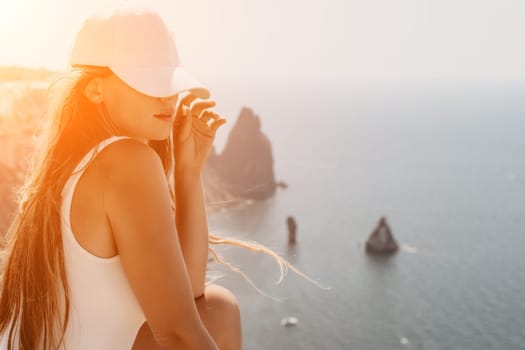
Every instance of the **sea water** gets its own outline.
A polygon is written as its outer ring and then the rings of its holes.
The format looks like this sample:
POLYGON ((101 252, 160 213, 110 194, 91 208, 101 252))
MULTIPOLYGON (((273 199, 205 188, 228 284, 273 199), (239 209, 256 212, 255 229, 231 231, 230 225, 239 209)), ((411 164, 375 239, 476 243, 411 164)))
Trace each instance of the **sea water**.
MULTIPOLYGON (((244 349, 345 349, 368 350, 418 349, 499 350, 525 349, 525 158, 525 82, 396 82, 314 81, 295 83, 250 82, 215 85, 217 106, 230 113, 228 127, 232 126, 241 107, 248 106, 261 118, 262 130, 271 140, 276 178, 290 185, 267 200, 212 214, 209 218, 211 232, 263 243, 289 260, 292 264, 329 289, 322 289, 290 272, 281 284, 275 285, 279 275, 279 268, 270 258, 237 248, 226 247, 218 249, 222 257, 244 271, 267 296, 261 295, 238 275, 211 264, 209 268, 224 271, 225 275, 219 282, 236 293, 241 306, 244 349), (364 254, 363 244, 381 216, 385 216, 401 248, 397 254, 385 258, 364 254), (288 246, 286 219, 290 214, 296 218, 298 242, 294 246, 288 246), (296 317, 296 325, 283 326, 281 322, 285 317, 296 317)), ((229 129, 225 127, 217 139, 218 152, 224 144, 229 129)))

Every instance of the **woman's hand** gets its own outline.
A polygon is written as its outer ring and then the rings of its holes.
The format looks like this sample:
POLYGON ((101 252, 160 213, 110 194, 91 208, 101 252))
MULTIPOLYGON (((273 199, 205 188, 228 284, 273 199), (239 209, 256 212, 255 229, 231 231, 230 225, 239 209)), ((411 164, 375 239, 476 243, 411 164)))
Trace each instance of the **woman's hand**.
POLYGON ((202 100, 193 102, 198 98, 190 93, 184 97, 179 101, 173 127, 173 136, 175 159, 175 171, 201 171, 210 152, 215 138, 216 130, 221 126, 226 123, 226 119, 222 118, 210 108, 215 106, 216 102, 212 100, 202 100))

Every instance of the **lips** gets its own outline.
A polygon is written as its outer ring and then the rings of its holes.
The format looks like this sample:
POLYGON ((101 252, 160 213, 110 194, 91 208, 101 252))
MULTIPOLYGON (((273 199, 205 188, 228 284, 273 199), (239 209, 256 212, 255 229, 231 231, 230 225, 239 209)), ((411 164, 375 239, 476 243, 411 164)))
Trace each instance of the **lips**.
POLYGON ((161 120, 166 121, 171 121, 173 116, 173 113, 160 113, 158 114, 154 114, 153 117, 154 117, 161 120))

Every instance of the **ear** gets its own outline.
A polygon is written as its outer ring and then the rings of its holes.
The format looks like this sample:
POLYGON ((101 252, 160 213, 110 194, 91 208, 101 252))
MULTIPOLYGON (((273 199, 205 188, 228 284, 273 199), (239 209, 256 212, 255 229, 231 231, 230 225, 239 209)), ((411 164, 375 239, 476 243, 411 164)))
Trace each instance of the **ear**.
POLYGON ((83 92, 86 98, 95 104, 99 104, 103 102, 104 98, 103 91, 103 85, 102 78, 97 77, 90 80, 83 92))

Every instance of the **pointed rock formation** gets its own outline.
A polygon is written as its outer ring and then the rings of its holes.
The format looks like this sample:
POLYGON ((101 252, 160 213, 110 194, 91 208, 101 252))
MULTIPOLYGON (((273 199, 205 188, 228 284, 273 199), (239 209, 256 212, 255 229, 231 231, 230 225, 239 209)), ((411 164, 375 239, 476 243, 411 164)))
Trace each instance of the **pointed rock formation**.
POLYGON ((376 228, 371 234, 366 243, 365 249, 369 253, 395 253, 398 249, 398 245, 393 236, 389 226, 386 221, 385 217, 381 217, 376 228))
POLYGON ((271 196, 275 193, 276 185, 273 167, 273 159, 271 143, 268 138, 261 130, 261 125, 260 118, 249 107, 243 107, 241 111, 238 119, 231 131, 224 149, 220 155, 211 155, 208 160, 209 165, 214 168, 222 179, 229 193, 237 197, 248 199, 265 199, 271 196))

